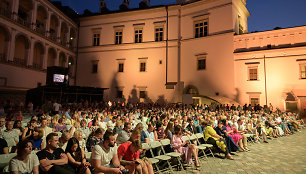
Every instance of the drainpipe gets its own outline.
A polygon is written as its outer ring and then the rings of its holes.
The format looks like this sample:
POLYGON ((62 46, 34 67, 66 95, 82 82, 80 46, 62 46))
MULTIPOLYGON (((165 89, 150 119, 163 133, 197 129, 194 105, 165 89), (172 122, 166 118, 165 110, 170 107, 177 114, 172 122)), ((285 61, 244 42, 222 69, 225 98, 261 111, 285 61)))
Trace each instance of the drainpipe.
POLYGON ((168 84, 168 41, 169 37, 168 32, 169 30, 168 29, 169 23, 168 25, 169 21, 168 6, 165 7, 166 11, 166 34, 167 32, 166 39, 166 84, 168 84))
POLYGON ((266 80, 267 82, 266 71, 266 57, 264 54, 264 68, 265 82, 265 98, 266 106, 268 106, 267 103, 267 87, 266 80))
POLYGON ((177 69, 178 67, 177 72, 178 70, 177 74, 178 78, 177 76, 177 81, 178 83, 181 82, 181 74, 180 70, 181 64, 181 37, 182 39, 181 34, 181 6, 179 6, 178 13, 179 11, 178 18, 178 65, 177 69))

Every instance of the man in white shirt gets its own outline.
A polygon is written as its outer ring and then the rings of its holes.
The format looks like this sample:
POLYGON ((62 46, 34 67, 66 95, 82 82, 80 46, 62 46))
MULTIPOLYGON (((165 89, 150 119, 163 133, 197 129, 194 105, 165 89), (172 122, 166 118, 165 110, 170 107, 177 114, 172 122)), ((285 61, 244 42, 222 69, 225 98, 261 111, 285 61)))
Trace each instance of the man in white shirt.
POLYGON ((117 147, 115 143, 116 139, 114 133, 109 128, 105 133, 103 137, 103 142, 98 144, 94 146, 91 156, 92 163, 96 173, 106 173, 121 174, 121 170, 125 169, 123 168, 125 167, 121 166, 118 158, 117 151, 117 147), (112 160, 112 164, 110 163, 112 160))
POLYGON ((55 101, 53 104, 53 106, 54 114, 58 114, 59 113, 59 109, 63 106, 55 101))
POLYGON ((2 137, 2 133, 6 130, 5 124, 6 122, 4 117, 1 117, 0 120, 0 139, 2 137))
POLYGON ((115 127, 117 118, 118 117, 114 116, 113 115, 112 120, 108 121, 107 126, 109 128, 113 129, 115 127))
POLYGON ((18 144, 19 140, 19 135, 20 131, 17 129, 13 129, 13 121, 7 121, 6 124, 6 129, 3 133, 3 139, 5 139, 8 145, 9 149, 12 149, 13 151, 16 150, 11 148, 15 147, 18 144))
MULTIPOLYGON (((43 142, 47 142, 46 141, 46 137, 49 133, 53 132, 52 128, 51 128, 47 126, 48 122, 47 118, 43 118, 41 121, 41 127, 43 130, 43 142)), ((46 143, 44 143, 43 146, 44 147, 46 147, 46 143)))

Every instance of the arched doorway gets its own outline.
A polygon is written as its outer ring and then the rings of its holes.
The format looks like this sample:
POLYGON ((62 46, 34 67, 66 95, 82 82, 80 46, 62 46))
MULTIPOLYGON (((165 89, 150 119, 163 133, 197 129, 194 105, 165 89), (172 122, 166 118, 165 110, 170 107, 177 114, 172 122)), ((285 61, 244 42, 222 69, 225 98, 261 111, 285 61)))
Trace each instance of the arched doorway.
POLYGON ((66 46, 67 40, 67 35, 68 29, 67 24, 63 22, 61 25, 60 37, 60 41, 63 46, 66 46))
POLYGON ((9 45, 8 43, 10 39, 10 34, 7 28, 3 26, 0 25, 0 60, 2 61, 6 61, 6 56, 8 55, 6 55, 8 51, 8 45, 9 45))
POLYGON ((25 26, 30 27, 31 21, 31 15, 33 7, 33 5, 32 0, 20 0, 19 3, 18 13, 18 17, 17 22, 25 26))
POLYGON ((52 15, 50 19, 50 28, 49 30, 50 34, 49 36, 51 40, 56 41, 57 37, 57 33, 58 21, 57 17, 54 15, 52 15))
POLYGON ((289 92, 285 94, 287 95, 285 100, 286 104, 286 111, 289 112, 298 112, 298 101, 297 99, 292 92, 289 92))
POLYGON ((55 66, 56 54, 56 52, 54 48, 49 48, 48 51, 47 66, 48 67, 55 66))
POLYGON ((34 47, 33 58, 33 68, 40 69, 42 69, 43 55, 45 54, 44 51, 44 47, 40 42, 36 42, 38 43, 35 43, 34 47))
POLYGON ((47 18, 47 13, 46 9, 42 6, 40 6, 37 8, 37 12, 36 27, 36 31, 41 34, 44 35, 45 33, 45 25, 47 18))
POLYGON ((15 64, 24 66, 26 65, 29 49, 29 42, 28 38, 23 35, 17 35, 16 38, 15 45, 14 62, 15 64))

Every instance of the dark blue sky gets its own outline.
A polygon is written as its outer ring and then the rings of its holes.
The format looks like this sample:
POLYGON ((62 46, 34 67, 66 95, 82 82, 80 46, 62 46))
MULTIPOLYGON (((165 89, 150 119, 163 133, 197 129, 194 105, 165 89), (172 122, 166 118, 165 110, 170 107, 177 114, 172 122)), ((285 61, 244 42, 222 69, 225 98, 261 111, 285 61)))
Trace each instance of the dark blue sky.
MULTIPOLYGON (((306 0, 247 0, 247 7, 250 11, 251 15, 248 20, 249 28, 249 32, 258 31, 271 30, 276 27, 280 27, 284 28, 297 26, 306 25, 306 0)), ((83 14, 84 9, 88 9, 93 12, 97 12, 99 7, 99 0, 59 0, 65 5, 69 6, 79 13, 79 14, 83 14)), ((115 10, 119 9, 119 5, 121 4, 123 0, 106 0, 107 6, 110 10, 115 10)), ((151 5, 172 4, 176 3, 176 0, 151 0, 151 5)), ((132 8, 136 8, 141 0, 130 0, 130 5, 132 8)))

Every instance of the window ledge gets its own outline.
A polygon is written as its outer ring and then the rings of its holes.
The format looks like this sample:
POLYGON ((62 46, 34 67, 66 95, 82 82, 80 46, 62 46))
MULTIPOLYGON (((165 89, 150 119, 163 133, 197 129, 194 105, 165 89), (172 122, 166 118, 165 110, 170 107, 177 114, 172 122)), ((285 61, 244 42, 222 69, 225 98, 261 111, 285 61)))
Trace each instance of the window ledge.
POLYGON ((261 81, 259 80, 246 80, 249 81, 261 81))

